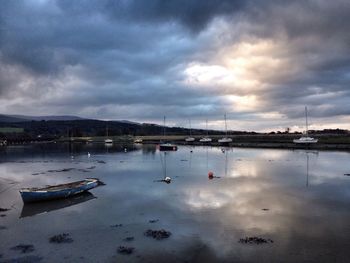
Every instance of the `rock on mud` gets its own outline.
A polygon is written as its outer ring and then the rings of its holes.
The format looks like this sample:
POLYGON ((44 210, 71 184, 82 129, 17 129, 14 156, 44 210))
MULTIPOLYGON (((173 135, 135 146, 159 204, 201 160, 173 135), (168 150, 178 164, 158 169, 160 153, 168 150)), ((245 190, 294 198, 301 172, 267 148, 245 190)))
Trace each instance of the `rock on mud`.
POLYGON ((37 256, 25 256, 23 257, 15 258, 7 260, 1 261, 1 263, 35 263, 42 262, 42 259, 44 258, 37 256))
POLYGON ((273 243, 273 240, 269 239, 265 239, 260 237, 253 236, 255 237, 247 237, 239 239, 239 241, 237 242, 244 244, 255 244, 259 245, 262 244, 273 243))
POLYGON ((125 241, 130 242, 134 240, 134 237, 130 236, 131 237, 127 237, 122 240, 125 241))
POLYGON ((120 246, 119 246, 117 250, 119 254, 122 254, 127 255, 132 254, 135 248, 134 247, 120 246))
POLYGON ((33 245, 29 244, 20 244, 16 246, 11 248, 11 250, 21 251, 19 252, 23 253, 29 253, 34 251, 35 249, 33 245))
POLYGON ((155 238, 153 239, 161 240, 167 238, 169 238, 171 236, 171 232, 167 231, 163 229, 159 230, 155 230, 147 229, 149 230, 145 231, 144 235, 150 237, 155 238))
POLYGON ((118 228, 118 227, 122 227, 124 225, 122 224, 117 224, 109 226, 111 227, 118 228))
POLYGON ((73 241, 73 240, 69 235, 68 233, 64 233, 62 234, 56 235, 49 238, 49 242, 52 243, 72 243, 73 241))

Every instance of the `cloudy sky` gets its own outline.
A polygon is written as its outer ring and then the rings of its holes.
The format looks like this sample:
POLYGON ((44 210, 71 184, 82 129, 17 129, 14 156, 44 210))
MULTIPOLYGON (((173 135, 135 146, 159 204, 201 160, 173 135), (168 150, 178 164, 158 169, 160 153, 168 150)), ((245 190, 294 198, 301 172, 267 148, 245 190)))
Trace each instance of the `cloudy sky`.
POLYGON ((132 0, 25 0, 0 0, 0 114, 50 115, 76 115, 89 118, 108 119, 126 119, 134 121, 162 123, 163 114, 167 116, 169 125, 187 125, 190 118, 194 127, 205 127, 206 117, 210 128, 223 128, 223 116, 226 111, 229 129, 267 131, 290 127, 294 130, 303 128, 304 105, 308 106, 312 128, 350 128, 350 0, 311 0, 307 1, 257 0, 175 0, 171 1, 155 0, 140 1, 132 0))

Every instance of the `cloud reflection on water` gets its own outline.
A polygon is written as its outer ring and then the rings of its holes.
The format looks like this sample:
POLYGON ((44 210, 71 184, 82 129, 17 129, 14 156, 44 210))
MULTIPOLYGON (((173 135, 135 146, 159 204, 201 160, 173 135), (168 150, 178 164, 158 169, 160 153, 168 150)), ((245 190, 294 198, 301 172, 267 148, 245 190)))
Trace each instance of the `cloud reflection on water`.
MULTIPOLYGON (((8 154, 5 162, 1 163, 0 168, 4 176, 28 184, 42 184, 85 177, 99 177, 108 185, 91 191, 98 198, 92 202, 87 202, 25 219, 20 223, 15 218, 16 210, 10 212, 8 225, 12 232, 11 236, 4 232, 9 247, 20 235, 30 240, 31 234, 29 226, 35 230, 38 236, 46 236, 47 228, 62 232, 66 228, 82 238, 87 230, 91 238, 85 245, 77 242, 73 255, 79 256, 84 246, 95 245, 96 250, 100 252, 102 245, 108 252, 116 238, 110 234, 110 224, 124 223, 124 230, 136 236, 135 245, 142 255, 148 255, 149 261, 153 250, 167 256, 175 249, 179 261, 190 258, 192 262, 207 257, 211 262, 252 261, 258 257, 263 262, 278 261, 282 258, 289 262, 316 260, 325 261, 344 260, 347 254, 346 249, 350 235, 348 202, 350 195, 350 179, 343 176, 347 168, 348 153, 339 152, 323 152, 312 154, 302 151, 259 149, 235 149, 222 153, 220 148, 195 147, 192 154, 187 147, 180 147, 179 151, 167 155, 167 170, 173 181, 169 185, 153 182, 163 175, 158 152, 146 151, 123 152, 113 151, 104 154, 96 149, 88 148, 94 158, 104 160, 107 164, 99 164, 89 173, 79 173, 73 170, 68 173, 55 173, 48 175, 30 176, 33 171, 64 167, 68 164, 78 167, 89 164, 85 157, 87 148, 83 147, 75 153, 77 163, 65 163, 67 156, 50 156, 50 150, 44 158, 40 149, 24 148, 22 153, 8 154), (173 232, 172 238, 156 246, 151 242, 144 241, 142 234, 145 229, 152 227, 147 221, 151 219, 160 219, 159 224, 153 227, 163 227, 173 232), (255 235, 273 239, 274 244, 256 247, 239 244, 237 240, 242 237, 255 235), (211 180, 207 178, 208 169, 213 170, 215 175, 222 176, 211 180), (182 160, 191 158, 191 164, 182 160), (52 158, 52 162, 42 162, 52 158), (100 240, 100 245, 92 240, 100 240), (63 224, 69 221, 69 227, 63 224)), ((14 202, 16 206, 20 206, 17 190, 13 190, 1 196, 0 207, 14 202)), ((111 257, 108 253, 104 255, 98 252, 94 257, 111 257)), ((47 252, 40 251, 45 257, 50 258, 48 247, 47 252)), ((118 238, 122 238, 117 232, 113 232, 118 238)))

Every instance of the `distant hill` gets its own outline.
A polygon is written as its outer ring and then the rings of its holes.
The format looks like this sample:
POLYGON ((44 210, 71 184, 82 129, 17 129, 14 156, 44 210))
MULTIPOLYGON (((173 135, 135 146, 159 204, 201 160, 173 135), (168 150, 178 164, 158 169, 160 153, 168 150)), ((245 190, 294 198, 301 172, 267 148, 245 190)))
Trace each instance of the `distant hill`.
POLYGON ((31 121, 43 121, 41 120, 48 121, 64 121, 81 120, 85 120, 85 118, 83 118, 76 116, 67 115, 49 116, 35 116, 17 115, 9 115, 7 116, 12 117, 26 120, 26 121, 30 120, 31 121))
MULTIPOLYGON (((40 135, 42 137, 48 137, 52 136, 55 137, 70 136, 74 137, 91 136, 106 136, 107 128, 109 136, 130 135, 134 135, 138 136, 143 135, 163 135, 163 126, 152 124, 142 123, 137 123, 126 121, 106 121, 89 119, 67 120, 43 120, 39 117, 39 121, 31 119, 27 120, 19 118, 6 116, 2 118, 6 121, 1 121, 1 115, 0 117, 0 127, 4 131, 10 131, 15 128, 23 130, 23 133, 32 138, 35 138, 40 135)), ((166 127, 166 135, 188 135, 189 133, 188 129, 180 127, 166 127)), ((202 135, 207 132, 203 130, 192 129, 192 135, 202 135)), ((209 131, 209 134, 218 134, 218 131, 209 131)))
MULTIPOLYGON (((65 121, 86 120, 97 120, 95 119, 81 118, 81 117, 70 115, 57 115, 50 116, 52 115, 40 116, 19 115, 10 115, 0 114, 0 122, 8 122, 13 123, 17 122, 38 121, 65 121)), ((110 121, 114 122, 113 121, 121 123, 130 124, 141 125, 141 123, 131 121, 127 120, 110 120, 110 121)))
POLYGON ((85 119, 80 117, 67 115, 55 116, 37 116, 17 115, 10 115, 0 114, 0 122, 8 122, 12 123, 17 122, 38 121, 63 121, 82 120, 87 120, 85 119))
POLYGON ((10 123, 23 122, 27 121, 29 120, 25 119, 15 117, 8 115, 4 115, 0 114, 0 122, 10 123))

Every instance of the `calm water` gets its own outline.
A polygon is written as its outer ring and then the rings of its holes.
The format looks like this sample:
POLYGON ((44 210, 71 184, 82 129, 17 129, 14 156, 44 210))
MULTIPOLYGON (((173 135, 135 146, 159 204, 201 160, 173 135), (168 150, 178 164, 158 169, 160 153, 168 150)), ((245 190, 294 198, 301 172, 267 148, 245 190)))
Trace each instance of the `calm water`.
POLYGON ((350 172, 350 154, 345 152, 317 152, 259 149, 230 148, 225 151, 214 147, 179 147, 179 151, 169 153, 165 156, 157 151, 155 146, 129 146, 126 153, 123 147, 115 146, 106 149, 104 145, 54 145, 15 146, 0 150, 0 207, 12 209, 1 214, 6 216, 0 217, 0 262, 23 258, 28 260, 46 262, 287 262, 349 262, 350 250, 350 177, 343 175, 350 172), (98 177, 107 184, 90 191, 92 195, 36 206, 23 206, 18 190, 22 187, 42 186, 79 180, 88 177, 98 177), (144 236, 146 229, 162 229, 172 232, 171 237, 160 241, 144 236), (238 240, 247 236, 255 236, 272 239, 274 243, 258 245, 240 244, 238 240), (68 232, 75 242, 67 244, 53 244, 48 241, 50 236, 68 232), (19 244, 34 244, 35 251, 25 254, 9 249, 19 244), (119 255, 116 250, 119 245, 133 246, 136 250, 130 255, 119 255), (167 175, 173 179, 170 185, 158 181, 164 177, 165 165, 167 175), (208 181, 208 171, 219 177, 208 181), (133 236, 135 240, 127 242, 122 239, 133 236), (65 168, 75 168, 65 172, 58 171, 65 168), (110 227, 120 223, 121 227, 110 227), (148 220, 158 220, 153 224, 148 220))

